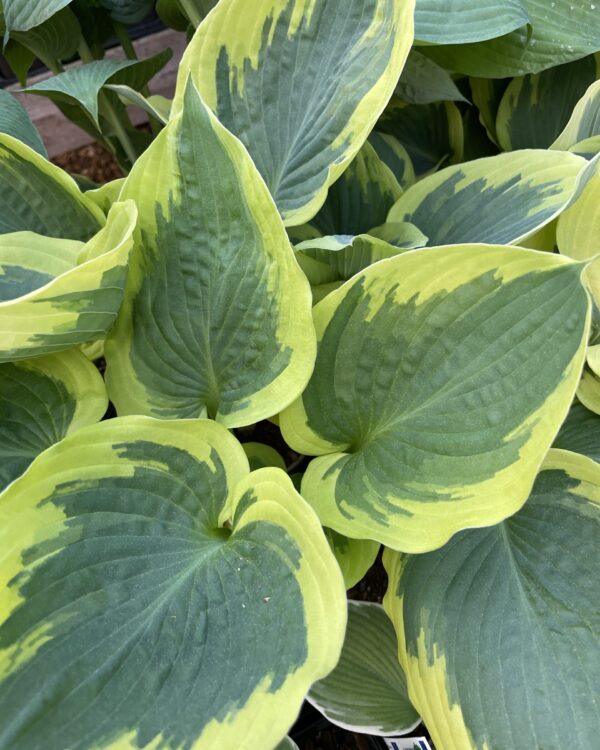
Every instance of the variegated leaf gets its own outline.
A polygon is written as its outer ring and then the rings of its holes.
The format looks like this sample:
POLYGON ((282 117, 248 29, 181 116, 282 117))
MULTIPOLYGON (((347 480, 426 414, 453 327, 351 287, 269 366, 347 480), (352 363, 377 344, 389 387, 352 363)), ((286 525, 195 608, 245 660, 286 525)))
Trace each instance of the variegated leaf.
POLYGON ((33 459, 47 448, 82 427, 100 420, 106 411, 108 402, 103 381, 96 367, 90 363, 82 353, 74 349, 59 354, 11 363, 0 364, 0 492, 25 471, 33 459))
POLYGON ((278 468, 250 473, 242 447, 224 427, 207 420, 158 421, 147 417, 125 417, 85 428, 44 452, 0 497, 0 749, 5 750, 123 749, 235 748, 241 750, 274 747, 288 731, 312 682, 326 675, 338 661, 346 620, 344 583, 315 515, 294 490, 292 483, 278 468))
POLYGON ((202 96, 224 125, 243 141, 266 182, 287 225, 300 225, 311 219, 324 202, 328 187, 337 179, 364 143, 395 87, 413 40, 414 0, 254 0, 250 6, 246 0, 222 0, 198 28, 180 66, 173 116, 181 110, 186 82, 190 74, 202 96))
POLYGON ((388 552, 383 556, 390 582, 384 603, 398 634, 400 660, 406 674, 411 700, 420 713, 438 750, 522 750, 596 747, 600 717, 596 692, 600 675, 600 612, 598 608, 600 569, 600 466, 591 460, 563 450, 551 450, 529 498, 521 510, 501 524, 488 529, 463 531, 437 552, 411 557, 388 552))
POLYGON ((114 205, 103 228, 86 244, 75 241, 54 239, 27 232, 0 235, 0 362, 29 358, 64 350, 80 344, 104 338, 114 323, 122 301, 128 270, 128 262, 137 215, 135 204, 131 200, 114 205))
POLYGON ((580 279, 584 266, 548 253, 501 246, 462 245, 412 251, 371 266, 325 298, 313 309, 319 345, 315 371, 302 397, 280 415, 280 427, 287 442, 297 452, 318 456, 308 467, 302 483, 302 494, 315 508, 324 524, 347 536, 374 539, 398 550, 420 552, 437 548, 462 528, 494 524, 517 510, 527 498, 540 463, 571 404, 584 361, 590 323, 590 301, 580 279))
POLYGON ((206 108, 190 81, 184 107, 136 163, 121 193, 121 199, 135 199, 140 214, 127 294, 117 326, 106 343, 108 393, 120 414, 140 413, 169 419, 208 415, 229 426, 242 426, 270 416, 291 402, 300 393, 310 376, 315 354, 315 333, 311 322, 309 286, 297 264, 275 204, 243 145, 206 108))
POLYGON ((428 237, 431 245, 455 244, 471 242, 515 244, 549 223, 565 209, 580 186, 579 178, 587 164, 584 159, 571 153, 540 150, 525 150, 505 154, 501 154, 446 168, 425 178, 407 190, 390 211, 388 220, 392 222, 412 222, 428 237))

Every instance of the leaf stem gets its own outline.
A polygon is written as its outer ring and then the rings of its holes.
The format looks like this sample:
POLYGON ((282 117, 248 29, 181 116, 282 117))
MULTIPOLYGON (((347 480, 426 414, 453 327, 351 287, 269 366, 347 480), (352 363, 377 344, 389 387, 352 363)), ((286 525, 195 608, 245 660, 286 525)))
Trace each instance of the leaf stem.
POLYGON ((187 15, 190 22, 196 29, 202 20, 202 17, 196 8, 192 0, 180 0, 180 5, 185 14, 187 15))
POLYGON ((112 21, 112 25, 116 36, 120 43, 124 51, 127 58, 131 60, 137 60, 138 58, 136 51, 127 30, 125 25, 116 21, 112 21))

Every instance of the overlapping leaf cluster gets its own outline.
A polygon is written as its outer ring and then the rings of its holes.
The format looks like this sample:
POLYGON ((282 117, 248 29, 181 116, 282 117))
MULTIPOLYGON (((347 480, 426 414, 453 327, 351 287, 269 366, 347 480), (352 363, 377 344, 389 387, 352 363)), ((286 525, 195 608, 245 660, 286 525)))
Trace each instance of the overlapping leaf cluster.
POLYGON ((334 723, 370 734, 399 734, 423 720, 438 750, 594 747, 598 727, 600 518, 600 8, 589 2, 390 0, 159 1, 160 16, 176 28, 197 26, 181 62, 173 102, 152 98, 144 86, 166 60, 96 60, 81 13, 109 14, 118 25, 145 15, 150 2, 48 3, 34 14, 26 2, 4 0, 4 24, 13 56, 68 18, 78 23, 82 64, 27 89, 50 98, 121 158, 127 178, 85 190, 48 159, 41 138, 12 94, 0 98, 0 745, 1 750, 266 749, 294 746, 286 737, 305 696, 334 723), (345 591, 362 579, 382 547, 389 587, 383 604, 346 602, 345 591), (132 102, 150 112, 154 131, 140 139, 124 118, 132 102))

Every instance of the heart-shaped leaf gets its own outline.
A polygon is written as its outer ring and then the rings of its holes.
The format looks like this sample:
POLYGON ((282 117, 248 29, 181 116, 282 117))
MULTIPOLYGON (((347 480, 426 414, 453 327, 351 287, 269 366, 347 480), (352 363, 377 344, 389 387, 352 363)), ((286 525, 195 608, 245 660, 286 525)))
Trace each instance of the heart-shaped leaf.
POLYGON ((137 162, 120 194, 121 199, 134 199, 139 208, 137 245, 130 271, 130 284, 118 323, 106 346, 108 392, 120 414, 140 413, 167 418, 211 415, 228 426, 242 426, 270 416, 298 396, 309 378, 315 354, 315 333, 311 322, 309 285, 298 267, 275 204, 243 145, 217 121, 204 104, 190 81, 184 111, 174 118, 137 162))
POLYGON ((143 60, 97 60, 68 70, 24 89, 26 93, 45 96, 58 102, 81 106, 99 129, 99 108, 98 97, 101 90, 108 83, 127 85, 135 89, 143 87, 168 61, 172 55, 172 51, 167 49, 150 58, 143 60))
POLYGON ((400 659, 407 677, 410 698, 422 717, 438 750, 556 748, 594 748, 600 721, 596 687, 600 673, 600 612, 598 608, 600 573, 600 466, 589 459, 564 451, 552 450, 527 502, 518 513, 494 528, 463 531, 440 550, 424 555, 404 556, 387 551, 383 557, 391 584, 383 603, 397 630, 400 659))
POLYGON ((145 417, 127 417, 84 428, 46 451, 0 497, 0 716, 0 747, 20 750, 125 747, 135 749, 155 747, 237 748, 244 750, 273 747, 289 729, 312 682, 326 675, 336 665, 342 644, 346 618, 344 583, 315 515, 295 491, 291 482, 278 468, 250 473, 242 447, 224 427, 207 420, 158 421, 145 417))
POLYGON ((287 443, 297 452, 320 456, 310 463, 302 482, 302 494, 315 508, 324 524, 349 537, 370 538, 402 551, 421 552, 439 547, 461 528, 493 524, 513 513, 526 501, 538 468, 571 404, 583 365, 590 323, 590 301, 580 279, 584 266, 552 254, 512 247, 467 245, 415 250, 373 265, 327 296, 313 311, 319 344, 315 370, 302 397, 280 415, 280 426, 287 443))

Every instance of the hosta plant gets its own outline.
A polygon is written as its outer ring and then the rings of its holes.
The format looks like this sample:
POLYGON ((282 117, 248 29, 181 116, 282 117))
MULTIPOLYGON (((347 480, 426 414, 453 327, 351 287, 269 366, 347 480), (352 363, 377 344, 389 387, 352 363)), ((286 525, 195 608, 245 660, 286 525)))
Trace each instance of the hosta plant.
POLYGON ((156 9, 165 22, 189 34, 172 101, 154 98, 145 86, 168 56, 135 60, 124 27, 152 10, 152 2, 72 0, 40 4, 3 0, 6 56, 24 74, 30 54, 43 58, 55 75, 26 89, 49 98, 120 159, 124 178, 88 189, 49 161, 42 139, 12 93, 0 98, 0 750, 267 750, 296 747, 293 725, 305 699, 341 728, 373 735, 402 735, 423 722, 437 750, 589 750, 597 743, 600 648, 600 4, 558 0, 545 10, 532 0, 470 2, 429 0, 159 0, 156 9), (372 568, 381 579, 380 551, 389 583, 383 602, 355 600, 371 588, 353 589, 372 568), (107 27, 119 36, 130 59, 100 59, 107 27), (132 103, 149 111, 152 133, 133 130, 125 115, 132 103), (82 63, 61 69, 77 48, 82 63))

